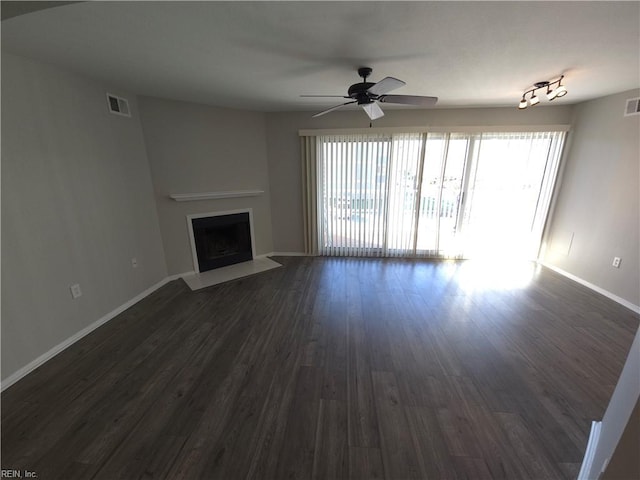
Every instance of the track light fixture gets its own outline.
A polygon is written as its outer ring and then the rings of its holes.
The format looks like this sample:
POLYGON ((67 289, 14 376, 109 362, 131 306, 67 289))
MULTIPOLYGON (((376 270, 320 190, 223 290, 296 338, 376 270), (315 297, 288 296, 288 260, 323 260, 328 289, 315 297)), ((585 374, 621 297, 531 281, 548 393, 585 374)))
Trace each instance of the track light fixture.
POLYGON ((541 89, 546 88, 546 98, 550 101, 563 96, 568 93, 565 86, 564 87, 561 83, 565 75, 561 75, 557 80, 551 81, 543 81, 534 83, 534 88, 531 89, 524 92, 521 100, 518 106, 519 109, 525 109, 529 106, 536 106, 540 101, 539 97, 536 95, 536 91, 541 89), (527 100, 526 96, 530 94, 530 98, 527 100), (553 86, 557 84, 555 88, 553 86))

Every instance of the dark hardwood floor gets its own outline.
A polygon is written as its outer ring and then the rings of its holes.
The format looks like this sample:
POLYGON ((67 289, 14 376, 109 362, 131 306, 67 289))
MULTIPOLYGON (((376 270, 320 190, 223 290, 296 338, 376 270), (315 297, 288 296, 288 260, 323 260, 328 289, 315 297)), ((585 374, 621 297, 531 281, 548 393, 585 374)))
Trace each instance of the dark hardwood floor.
POLYGON ((263 479, 576 478, 592 420, 601 420, 639 323, 637 314, 546 269, 517 271, 467 262, 458 263, 397 260, 291 257, 278 259, 285 267, 193 293, 181 280, 171 282, 37 369, 2 394, 2 468, 35 471, 40 479, 263 479))

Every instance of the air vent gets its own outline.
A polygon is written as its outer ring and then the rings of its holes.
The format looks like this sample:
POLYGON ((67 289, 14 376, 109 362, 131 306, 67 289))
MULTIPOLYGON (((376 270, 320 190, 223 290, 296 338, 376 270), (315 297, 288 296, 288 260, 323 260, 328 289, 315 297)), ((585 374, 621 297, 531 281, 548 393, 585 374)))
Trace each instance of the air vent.
POLYGON ((107 93, 108 105, 109 111, 114 114, 130 117, 131 115, 129 108, 128 100, 109 93, 107 93))
POLYGON ((640 97, 637 98, 627 99, 626 103, 625 114, 623 115, 627 116, 636 115, 640 115, 640 97))

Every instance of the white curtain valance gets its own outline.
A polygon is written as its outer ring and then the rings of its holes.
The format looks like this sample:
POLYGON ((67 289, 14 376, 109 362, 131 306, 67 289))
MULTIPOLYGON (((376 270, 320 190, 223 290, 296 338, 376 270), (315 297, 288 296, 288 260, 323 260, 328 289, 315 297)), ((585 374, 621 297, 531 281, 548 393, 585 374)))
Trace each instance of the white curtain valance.
POLYGON ((497 126, 427 126, 401 127, 380 127, 366 128, 344 129, 303 129, 298 132, 300 137, 322 136, 329 135, 352 135, 375 134, 444 133, 502 133, 525 132, 565 132, 569 131, 571 126, 567 124, 552 124, 548 125, 519 125, 497 126))

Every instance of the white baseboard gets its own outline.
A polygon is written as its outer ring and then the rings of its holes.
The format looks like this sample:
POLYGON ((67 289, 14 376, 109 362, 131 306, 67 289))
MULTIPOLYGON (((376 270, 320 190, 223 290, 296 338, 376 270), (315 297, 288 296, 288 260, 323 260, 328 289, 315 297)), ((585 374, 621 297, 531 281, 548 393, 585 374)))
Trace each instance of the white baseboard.
POLYGON ((186 276, 193 275, 196 273, 193 269, 192 271, 189 271, 178 274, 170 275, 171 276, 167 277, 166 282, 167 283, 174 280, 185 277, 186 276))
POLYGON ((269 256, 289 256, 293 257, 300 256, 312 256, 303 252, 272 252, 267 255, 269 256))
MULTIPOLYGON (((0 391, 3 391, 40 366, 76 342, 121 313, 169 282, 187 276, 195 274, 195 271, 182 272, 184 273, 170 275, 102 317, 93 323, 65 340, 15 372, 0 382, 0 391)), ((262 255, 261 257, 265 257, 268 255, 262 255)))
POLYGON ((591 480, 598 477, 591 474, 594 457, 598 443, 601 429, 602 422, 593 421, 592 424, 587 446, 581 467, 577 480, 591 480))
POLYGON ((170 276, 165 278, 107 314, 88 326, 73 335, 40 356, 15 372, 5 379, 0 382, 1 386, 0 391, 3 391, 34 370, 79 340, 121 313, 138 302, 169 282, 181 277, 186 274, 179 274, 170 276))
POLYGON ((582 285, 595 291, 635 312, 640 314, 640 306, 634 304, 602 288, 583 279, 563 270, 545 262, 538 261, 538 263, 582 285))

